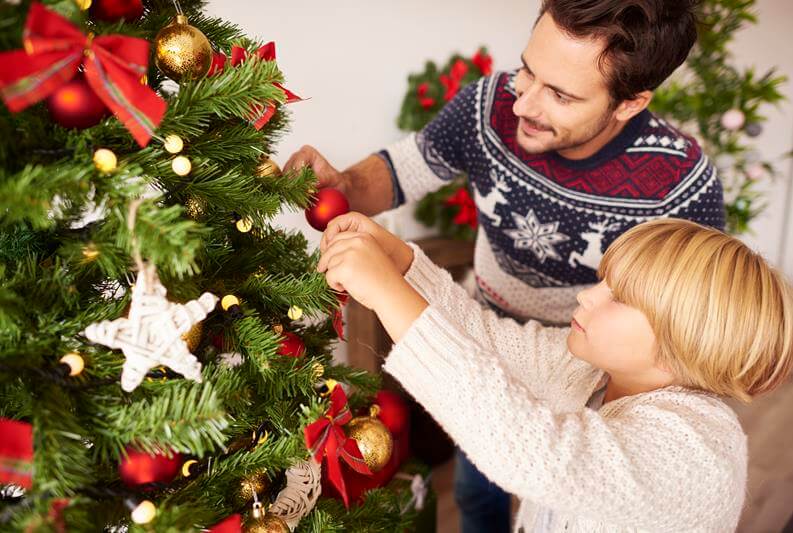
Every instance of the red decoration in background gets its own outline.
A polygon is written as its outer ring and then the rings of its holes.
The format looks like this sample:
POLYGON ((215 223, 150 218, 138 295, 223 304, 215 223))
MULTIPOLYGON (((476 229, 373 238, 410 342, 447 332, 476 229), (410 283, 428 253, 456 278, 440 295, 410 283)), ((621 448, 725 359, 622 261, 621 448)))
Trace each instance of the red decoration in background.
POLYGON ((33 451, 33 433, 31 424, 10 419, 0 418, 0 434, 2 438, 0 442, 0 484, 15 484, 27 489, 32 489, 33 451))
POLYGON ((445 205, 450 206, 459 206, 459 210, 453 219, 454 223, 459 225, 468 224, 472 229, 476 229, 478 223, 476 206, 467 189, 468 188, 462 187, 453 195, 445 200, 445 205))
POLYGON ((122 457, 118 467, 120 477, 125 484, 131 487, 153 483, 170 483, 178 473, 183 461, 181 455, 174 452, 170 458, 161 453, 151 454, 130 447, 126 448, 127 457, 122 457))
POLYGON ((299 336, 291 332, 283 331, 281 335, 285 338, 281 342, 278 353, 283 356, 293 357, 297 358, 301 357, 305 354, 306 350, 305 344, 299 336))
POLYGON ((406 435, 410 425, 410 410, 406 402, 398 393, 387 390, 381 390, 376 394, 374 403, 379 407, 379 412, 377 416, 383 423, 393 436, 402 436, 406 435))
POLYGON ((324 417, 307 426, 304 430, 305 443, 312 456, 320 464, 325 457, 329 480, 340 494, 346 507, 349 507, 349 500, 341 467, 340 459, 356 472, 370 476, 372 475, 362 456, 355 440, 347 438, 341 427, 353 419, 347 404, 347 398, 341 386, 336 385, 331 393, 330 400, 331 404, 324 417))
POLYGON ((75 76, 82 64, 86 80, 95 93, 126 127, 141 146, 146 146, 165 113, 167 105, 152 89, 140 81, 148 70, 149 44, 146 40, 119 35, 87 36, 65 18, 37 3, 32 3, 23 33, 24 49, 0 53, 0 92, 9 110, 18 112, 42 100, 75 76))
POLYGON ((315 201, 309 208, 305 210, 305 215, 308 222, 313 228, 319 231, 324 231, 330 221, 339 216, 349 212, 349 204, 347 198, 339 190, 328 187, 319 190, 315 197, 315 201))
MULTIPOLYGON (((251 122, 257 130, 261 130, 271 119, 275 113, 277 103, 269 102, 259 105, 255 105, 252 110, 251 122)), ((224 71, 227 60, 226 56, 219 52, 214 52, 212 62, 207 76, 213 76, 224 71)), ((275 61, 276 57, 275 42, 269 42, 258 49, 254 54, 260 59, 266 61, 275 61)), ((243 61, 249 57, 248 51, 240 46, 234 45, 231 51, 231 65, 235 67, 239 66, 243 61)), ((278 83, 273 83, 284 93, 286 104, 302 101, 302 99, 278 83)))
POLYGON ((492 57, 488 54, 484 53, 484 55, 481 50, 475 54, 471 60, 473 64, 477 67, 484 76, 489 76, 492 72, 492 67, 493 61, 492 57))
POLYGON ((242 522, 241 515, 237 514, 233 514, 228 517, 219 523, 213 526, 209 529, 209 533, 242 533, 242 522))
POLYGON ((58 498, 51 502, 48 514, 48 519, 53 531, 56 533, 67 533, 65 518, 62 512, 70 505, 70 500, 66 498, 58 498))
POLYGON ((82 74, 78 74, 72 79, 54 91, 47 99, 47 106, 53 120, 60 125, 66 128, 75 128, 82 129, 96 125, 109 114, 109 109, 89 86, 82 74))
POLYGON ((464 60, 458 59, 452 66, 448 75, 444 74, 440 74, 440 81, 446 90, 444 97, 445 101, 450 101, 459 91, 461 87, 461 82, 463 78, 468 71, 468 66, 464 60))
POLYGON ((432 108, 435 105, 436 101, 434 98, 427 96, 429 89, 429 85, 426 81, 422 83, 417 86, 417 94, 419 102, 423 109, 428 110, 432 108))
POLYGON ((114 22, 123 18, 127 21, 131 21, 141 17, 145 9, 141 0, 93 0, 90 9, 90 15, 95 19, 110 22, 114 22))

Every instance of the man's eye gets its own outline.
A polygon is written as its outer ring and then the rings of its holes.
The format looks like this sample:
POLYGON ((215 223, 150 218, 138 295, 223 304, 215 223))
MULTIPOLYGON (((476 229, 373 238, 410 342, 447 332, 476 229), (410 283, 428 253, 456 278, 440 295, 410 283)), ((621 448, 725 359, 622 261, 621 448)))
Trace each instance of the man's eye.
POLYGON ((554 91, 554 96, 557 101, 561 104, 566 104, 570 102, 570 99, 564 95, 558 92, 554 91))

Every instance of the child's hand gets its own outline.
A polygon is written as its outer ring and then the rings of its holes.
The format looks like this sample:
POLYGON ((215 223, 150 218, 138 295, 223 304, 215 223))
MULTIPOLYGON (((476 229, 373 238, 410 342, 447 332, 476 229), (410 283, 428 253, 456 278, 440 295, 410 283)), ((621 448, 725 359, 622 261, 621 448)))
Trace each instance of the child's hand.
MULTIPOLYGON (((375 311, 389 335, 396 341, 400 339, 429 304, 403 277, 403 273, 398 270, 394 262, 370 233, 346 231, 348 232, 336 232, 332 239, 323 248, 317 271, 324 272, 329 286, 334 289, 347 292, 364 306, 375 311)), ((412 262, 412 250, 399 241, 410 252, 412 262)), ((366 217, 361 218, 368 221, 366 217)))
POLYGON ((410 288, 390 258, 371 234, 362 232, 344 231, 336 233, 331 241, 321 248, 322 254, 316 270, 325 273, 328 285, 334 290, 345 291, 367 308, 372 309, 398 296, 399 291, 410 288))
POLYGON ((366 216, 355 212, 351 212, 335 218, 327 226, 320 243, 320 250, 324 253, 339 234, 346 232, 352 232, 370 235, 393 262, 398 272, 403 275, 407 272, 413 260, 413 253, 411 248, 400 239, 366 216))

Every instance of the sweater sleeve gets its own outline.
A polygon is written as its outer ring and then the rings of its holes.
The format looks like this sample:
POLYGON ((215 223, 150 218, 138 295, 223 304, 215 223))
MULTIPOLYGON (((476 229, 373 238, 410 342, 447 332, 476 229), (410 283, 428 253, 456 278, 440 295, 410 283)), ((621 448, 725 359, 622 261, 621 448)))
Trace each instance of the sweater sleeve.
POLYGON ((655 391, 655 401, 644 400, 632 408, 625 398, 606 405, 611 414, 608 418, 586 407, 568 413, 556 413, 535 398, 525 386, 509 375, 499 357, 473 340, 438 308, 429 306, 392 350, 385 367, 434 417, 475 464, 493 482, 512 493, 560 512, 609 523, 656 531, 682 531, 700 527, 707 531, 724 531, 738 523, 734 509, 740 510, 745 482, 746 442, 735 417, 721 401, 689 392, 655 391))
POLYGON ((387 164, 392 176, 394 190, 395 208, 401 203, 419 200, 425 195, 442 187, 461 174, 467 171, 471 146, 476 138, 476 100, 478 89, 483 83, 484 78, 478 82, 470 84, 461 90, 451 101, 447 103, 434 119, 421 130, 387 147, 378 154, 387 164))
POLYGON ((440 309, 469 335, 492 349, 510 374, 519 378, 536 397, 547 399, 567 394, 567 390, 583 380, 596 381, 600 372, 569 354, 566 343, 569 328, 546 327, 535 320, 522 324, 510 318, 499 317, 494 311, 484 308, 453 280, 448 272, 434 264, 419 247, 411 243, 414 254, 414 259, 404 278, 432 305, 440 309))

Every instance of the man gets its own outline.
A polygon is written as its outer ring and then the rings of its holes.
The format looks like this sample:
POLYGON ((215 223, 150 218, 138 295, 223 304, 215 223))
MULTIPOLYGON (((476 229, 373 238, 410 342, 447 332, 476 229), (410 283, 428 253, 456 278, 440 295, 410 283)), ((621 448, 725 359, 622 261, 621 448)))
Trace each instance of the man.
MULTIPOLYGON (((520 57, 521 67, 517 72, 495 74, 463 89, 425 129, 339 173, 313 147, 304 147, 288 160, 287 170, 310 164, 318 176, 321 187, 336 186, 348 196, 352 209, 371 215, 419 198, 463 172, 470 178, 481 229, 478 233, 474 265, 479 299, 498 312, 522 320, 531 318, 553 324, 569 324, 577 292, 596 281, 596 269, 608 244, 635 224, 657 217, 680 217, 719 228, 724 226, 723 191, 714 169, 694 139, 686 136, 646 110, 654 90, 685 60, 696 39, 695 2, 691 0, 545 0, 529 41, 520 57)), ((455 495, 462 512, 462 532, 509 531, 509 497, 484 477, 461 455, 456 468, 455 495)))

